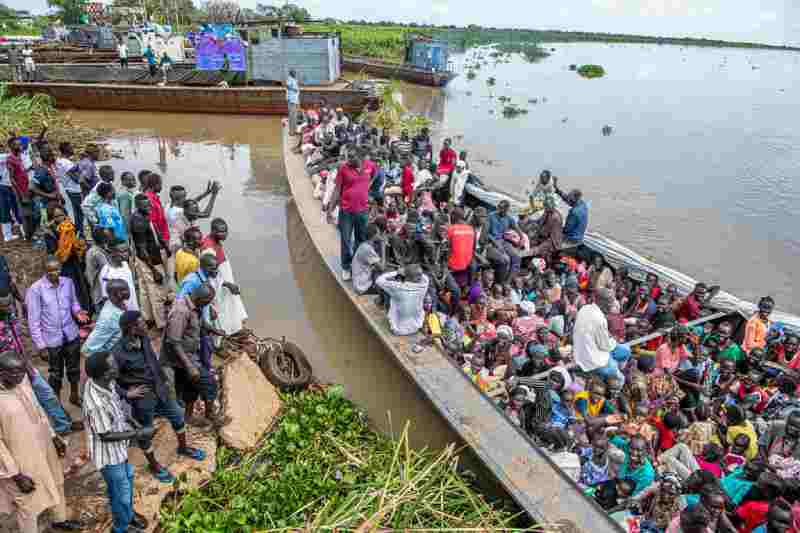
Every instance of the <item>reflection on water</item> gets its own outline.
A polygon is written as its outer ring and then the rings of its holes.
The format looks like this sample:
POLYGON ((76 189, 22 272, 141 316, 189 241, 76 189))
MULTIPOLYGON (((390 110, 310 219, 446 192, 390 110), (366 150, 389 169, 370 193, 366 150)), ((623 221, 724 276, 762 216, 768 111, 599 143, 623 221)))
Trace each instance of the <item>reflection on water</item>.
MULTIPOLYGON (((191 196, 201 193, 209 179, 218 180, 224 185, 213 214, 227 220, 231 231, 226 247, 250 317, 249 325, 261 336, 286 337, 300 346, 310 359, 317 377, 322 381, 344 384, 348 393, 378 426, 386 430, 400 431, 408 419, 412 424, 411 440, 416 444, 439 447, 458 439, 395 364, 335 283, 313 247, 293 203, 289 202, 278 119, 123 113, 79 113, 77 119, 116 129, 110 140, 111 148, 124 158, 111 161, 117 172, 157 168, 164 178, 163 204, 167 207, 169 186, 179 184, 186 186, 191 196)), ((207 231, 209 224, 206 220, 200 226, 207 231)))

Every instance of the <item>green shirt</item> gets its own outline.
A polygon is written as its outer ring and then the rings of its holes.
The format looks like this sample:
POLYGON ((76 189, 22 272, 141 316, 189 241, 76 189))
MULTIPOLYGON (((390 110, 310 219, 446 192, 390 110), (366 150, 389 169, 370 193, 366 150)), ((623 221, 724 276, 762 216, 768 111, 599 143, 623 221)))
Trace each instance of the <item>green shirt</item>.
POLYGON ((737 344, 733 343, 729 347, 724 350, 720 352, 720 357, 733 360, 738 363, 740 361, 745 359, 745 354, 741 348, 737 344))

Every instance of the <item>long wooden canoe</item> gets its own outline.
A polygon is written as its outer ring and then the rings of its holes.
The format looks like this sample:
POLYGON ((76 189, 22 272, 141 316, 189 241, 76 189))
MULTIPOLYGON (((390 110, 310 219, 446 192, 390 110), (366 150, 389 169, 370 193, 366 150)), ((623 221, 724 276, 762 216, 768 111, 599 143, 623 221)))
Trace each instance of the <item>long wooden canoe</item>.
POLYGON ((389 79, 397 79, 417 84, 435 87, 444 87, 458 75, 448 71, 432 71, 406 64, 390 63, 371 58, 348 55, 344 55, 342 61, 344 70, 352 72, 364 72, 373 76, 389 79))
MULTIPOLYGON (((429 348, 419 353, 412 353, 415 337, 399 337, 391 334, 385 312, 376 306, 371 297, 359 296, 353 291, 350 284, 341 281, 340 246, 336 229, 323 221, 319 202, 312 197, 313 187, 300 156, 290 150, 291 143, 284 132, 284 158, 289 185, 300 215, 317 250, 339 284, 364 319, 367 327, 380 339, 395 361, 447 422, 474 451, 479 458, 493 473, 511 497, 537 522, 551 524, 557 522, 564 525, 564 531, 603 533, 622 531, 595 502, 586 498, 575 483, 568 477, 516 426, 464 375, 460 368, 436 348, 429 348)), ((364 331, 358 330, 341 334, 362 335, 364 331)))

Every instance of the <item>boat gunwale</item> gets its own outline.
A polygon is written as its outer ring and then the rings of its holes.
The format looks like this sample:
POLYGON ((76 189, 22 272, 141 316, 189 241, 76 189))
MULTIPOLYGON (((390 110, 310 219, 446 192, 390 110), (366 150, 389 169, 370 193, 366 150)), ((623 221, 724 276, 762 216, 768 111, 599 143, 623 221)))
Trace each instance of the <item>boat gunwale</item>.
MULTIPOLYGON (((286 89, 282 86, 232 87, 204 86, 178 85, 167 85, 163 86, 142 84, 122 83, 67 82, 6 82, 10 88, 15 86, 24 87, 91 87, 115 89, 145 89, 151 91, 167 90, 172 91, 207 91, 211 90, 217 92, 281 92, 285 93, 286 89)), ((318 92, 331 92, 356 95, 368 96, 369 92, 365 90, 350 89, 345 86, 303 86, 301 92, 311 93, 318 92)))

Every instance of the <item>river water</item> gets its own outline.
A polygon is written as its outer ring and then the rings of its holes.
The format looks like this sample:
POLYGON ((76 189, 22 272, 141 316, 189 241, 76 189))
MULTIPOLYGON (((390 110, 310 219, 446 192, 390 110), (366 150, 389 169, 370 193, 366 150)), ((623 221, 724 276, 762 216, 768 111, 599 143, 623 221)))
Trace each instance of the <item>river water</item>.
MULTIPOLYGON (((407 87, 403 99, 412 110, 428 114, 440 124, 438 135, 455 135, 457 146, 468 149, 473 165, 486 180, 521 193, 543 167, 560 176, 563 187, 581 187, 591 203, 590 227, 663 263, 700 278, 719 283, 734 294, 753 300, 765 292, 775 295, 780 309, 800 312, 791 299, 797 285, 792 276, 800 251, 800 243, 791 222, 798 214, 800 140, 792 122, 800 85, 797 55, 771 52, 626 45, 560 44, 548 59, 533 65, 522 61, 483 67, 473 82, 460 75, 445 91, 407 87), (602 64, 609 74, 602 80, 582 80, 567 66, 589 62, 602 64), (498 117, 497 96, 507 96, 530 112, 512 120, 498 117), (600 134, 604 124, 615 128, 611 136, 600 134), (492 89, 484 82, 490 75, 498 81, 492 89)), ((335 284, 309 240, 290 199, 281 154, 279 118, 205 115, 79 112, 76 119, 115 130, 109 142, 124 158, 112 161, 118 171, 148 168, 163 174, 167 187, 178 182, 198 194, 210 178, 224 185, 214 215, 226 218, 232 231, 227 248, 250 315, 250 326, 262 336, 286 336, 308 353, 316 374, 326 381, 346 384, 347 392, 381 428, 399 431, 406 420, 413 420, 415 442, 437 446, 456 439, 397 367, 335 284)))

